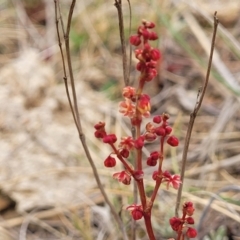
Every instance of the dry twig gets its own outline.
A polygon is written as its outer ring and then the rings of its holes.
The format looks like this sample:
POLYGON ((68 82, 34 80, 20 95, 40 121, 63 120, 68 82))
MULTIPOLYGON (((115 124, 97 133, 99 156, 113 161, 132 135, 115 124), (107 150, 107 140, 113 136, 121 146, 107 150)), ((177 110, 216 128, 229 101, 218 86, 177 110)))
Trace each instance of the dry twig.
POLYGON ((190 141, 191 137, 192 131, 197 114, 201 106, 208 85, 213 55, 216 35, 218 23, 217 12, 215 12, 214 17, 214 27, 212 40, 210 54, 206 76, 202 91, 201 89, 201 93, 199 90, 198 102, 197 100, 195 107, 193 111, 190 115, 190 119, 187 132, 186 137, 182 158, 181 178, 181 180, 182 184, 180 186, 178 190, 175 211, 175 215, 178 216, 178 212, 180 204, 182 193, 184 177, 188 151, 190 141))
POLYGON ((118 12, 119 24, 120 38, 121 42, 122 52, 123 58, 122 56, 123 68, 123 72, 125 85, 128 86, 129 84, 129 78, 127 68, 127 63, 126 46, 124 30, 123 14, 122 11, 122 1, 120 0, 115 0, 115 4, 114 4, 116 7, 118 12))
POLYGON ((91 166, 95 179, 102 194, 106 203, 107 203, 110 208, 113 215, 118 225, 121 230, 123 237, 123 239, 127 240, 127 235, 123 224, 121 219, 109 199, 100 180, 98 172, 87 145, 84 133, 81 125, 81 121, 78 109, 77 97, 75 87, 75 83, 73 73, 71 58, 69 40, 69 35, 71 26, 73 11, 75 6, 76 0, 72 0, 68 16, 66 32, 64 29, 62 18, 60 14, 60 5, 58 0, 54 0, 55 4, 55 13, 57 33, 62 60, 63 64, 64 74, 63 78, 65 83, 66 91, 69 103, 72 113, 76 127, 77 128, 80 140, 84 149, 85 154, 91 166), (65 60, 61 42, 59 27, 59 18, 60 22, 64 36, 64 40, 65 44, 67 60, 68 71, 70 78, 71 88, 72 92, 73 104, 72 102, 68 88, 67 75, 65 60))

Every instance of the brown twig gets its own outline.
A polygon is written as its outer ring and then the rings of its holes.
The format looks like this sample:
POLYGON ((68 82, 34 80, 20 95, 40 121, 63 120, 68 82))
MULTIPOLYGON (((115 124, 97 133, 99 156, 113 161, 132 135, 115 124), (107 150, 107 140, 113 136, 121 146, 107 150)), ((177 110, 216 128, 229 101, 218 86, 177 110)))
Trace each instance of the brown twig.
POLYGON ((127 61, 126 46, 124 30, 124 25, 122 9, 122 1, 120 0, 115 0, 115 4, 114 4, 117 9, 118 12, 119 24, 120 37, 121 43, 122 55, 123 69, 123 74, 125 86, 128 86, 129 84, 129 76, 127 68, 127 61))
MULTIPOLYGON (((131 86, 130 79, 131 68, 132 62, 132 46, 130 43, 129 52, 129 57, 128 72, 128 77, 129 83, 131 86)), ((132 25, 132 10, 130 0, 126 0, 128 1, 129 9, 129 36, 131 35, 132 25)))
POLYGON ((175 210, 175 215, 178 216, 178 212, 180 204, 182 193, 184 177, 188 151, 192 131, 197 114, 201 106, 207 87, 209 80, 210 73, 211 69, 213 55, 217 30, 218 23, 217 12, 215 12, 214 17, 214 27, 212 40, 210 54, 207 71, 205 81, 201 93, 193 111, 190 115, 190 118, 185 142, 184 147, 182 158, 181 178, 182 183, 179 188, 178 191, 175 210))
POLYGON ((123 238, 124 240, 128 240, 124 226, 119 216, 114 207, 110 201, 106 193, 102 184, 96 167, 92 158, 86 142, 84 133, 81 125, 81 121, 78 109, 77 98, 75 87, 75 83, 73 73, 71 58, 69 40, 69 35, 71 27, 72 18, 73 12, 75 6, 76 0, 72 0, 68 16, 67 25, 67 29, 65 33, 62 18, 60 11, 60 5, 58 0, 54 0, 55 6, 55 13, 57 33, 60 50, 63 64, 64 76, 63 78, 65 83, 66 91, 69 103, 74 120, 79 136, 81 142, 87 158, 90 164, 96 181, 99 189, 104 198, 105 201, 108 205, 118 225, 122 232, 123 238), (72 92, 73 104, 72 102, 68 88, 67 75, 65 60, 62 47, 59 28, 59 18, 64 36, 66 52, 68 69, 70 80, 72 92))
MULTIPOLYGON (((129 86, 130 85, 132 85, 130 82, 131 65, 132 61, 132 45, 130 45, 129 50, 129 58, 128 73, 127 77, 129 86)), ((136 233, 137 225, 135 220, 133 219, 132 218, 131 229, 131 239, 134 240, 136 239, 136 233)), ((131 35, 132 25, 132 10, 130 0, 127 0, 129 8, 129 36, 131 35)), ((134 181, 133 186, 133 198, 135 203, 139 202, 138 201, 138 190, 136 181, 134 181)), ((131 130, 132 136, 135 140, 136 136, 136 130, 134 126, 132 126, 131 130)), ((135 162, 135 170, 137 167, 137 162, 135 162)))

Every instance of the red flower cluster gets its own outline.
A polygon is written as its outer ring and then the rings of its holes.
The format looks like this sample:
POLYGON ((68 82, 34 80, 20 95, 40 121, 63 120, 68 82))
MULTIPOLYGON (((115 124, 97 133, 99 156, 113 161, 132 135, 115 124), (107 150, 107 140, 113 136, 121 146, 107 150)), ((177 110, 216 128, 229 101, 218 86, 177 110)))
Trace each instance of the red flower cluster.
MULTIPOLYGON (((137 34, 130 37, 130 43, 137 47, 135 51, 135 56, 138 60, 136 68, 140 73, 138 85, 136 89, 130 86, 124 87, 122 93, 124 100, 119 103, 119 112, 130 119, 132 125, 135 129, 134 137, 130 136, 122 137, 118 146, 116 145, 117 137, 115 134, 105 132, 105 122, 100 122, 94 126, 95 130, 95 137, 100 139, 111 147, 112 151, 104 161, 104 166, 110 168, 115 167, 117 158, 123 165, 123 170, 113 174, 113 178, 128 186, 131 182, 132 178, 136 181, 141 202, 141 205, 133 204, 126 208, 131 212, 133 220, 137 220, 144 218, 149 236, 152 236, 151 224, 149 221, 153 204, 160 186, 165 181, 167 188, 171 187, 178 189, 181 183, 180 175, 172 175, 167 171, 163 171, 162 167, 162 163, 164 159, 164 147, 166 143, 173 147, 178 146, 179 142, 177 137, 170 135, 172 132, 172 127, 168 124, 169 115, 164 113, 153 117, 153 121, 146 124, 145 128, 145 132, 142 133, 142 119, 150 117, 150 112, 151 108, 149 96, 143 92, 144 85, 153 79, 157 74, 157 63, 161 57, 160 51, 150 46, 149 42, 158 38, 157 34, 151 30, 155 27, 154 23, 143 20, 141 25, 138 29, 137 34), (148 166, 154 166, 158 165, 157 171, 153 172, 152 177, 156 182, 155 186, 150 197, 147 194, 144 187, 144 171, 142 162, 143 158, 142 149, 147 141, 151 142, 157 139, 159 140, 159 150, 151 152, 146 161, 148 166), (134 161, 133 166, 128 160, 131 151, 135 150, 134 161)), ((178 239, 184 239, 184 236, 190 237, 194 237, 198 234, 195 229, 188 226, 194 224, 194 220, 192 217, 194 210, 192 202, 184 203, 182 218, 174 217, 170 219, 171 228, 178 233, 178 239)))
MULTIPOLYGON (((163 112, 162 116, 159 115, 154 117, 153 119, 153 123, 149 122, 146 126, 145 140, 149 141, 150 142, 154 140, 159 136, 160 137, 165 137, 169 135, 172 131, 172 129, 168 124, 169 115, 164 113, 163 112), (157 124, 159 125, 156 125, 157 124)), ((171 136, 169 138, 168 136, 167 142, 169 145, 174 147, 178 146, 179 142, 176 136, 171 136)))
POLYGON ((96 126, 94 126, 95 130, 96 130, 94 134, 96 138, 103 138, 106 134, 105 128, 105 124, 104 122, 100 122, 94 125, 96 126))
POLYGON ((173 230, 177 232, 178 236, 179 236, 183 237, 180 239, 184 239, 184 235, 185 235, 189 238, 194 238, 197 236, 197 232, 196 229, 188 226, 194 224, 194 219, 190 216, 192 216, 195 209, 194 210, 193 203, 191 202, 187 202, 185 203, 184 203, 182 211, 183 211, 183 214, 181 218, 175 217, 171 218, 169 221, 171 226, 173 230))
POLYGON ((146 117, 146 118, 150 116, 150 112, 151 108, 150 103, 150 97, 146 94, 136 94, 135 88, 128 86, 123 88, 122 94, 125 98, 125 100, 120 102, 119 105, 119 112, 126 116, 130 118, 133 125, 138 125, 141 121, 142 117, 146 117))
POLYGON ((142 21, 142 26, 139 27, 138 30, 137 34, 130 37, 130 43, 135 46, 136 46, 140 47, 135 50, 135 56, 139 61, 136 67, 137 70, 141 72, 140 81, 148 82, 152 80, 157 74, 157 61, 160 59, 161 55, 160 51, 158 49, 151 47, 148 41, 159 39, 157 35, 154 31, 150 31, 150 29, 154 28, 155 24, 151 22, 148 22, 145 20, 142 21), (142 42, 142 46, 140 46, 141 44, 142 42))

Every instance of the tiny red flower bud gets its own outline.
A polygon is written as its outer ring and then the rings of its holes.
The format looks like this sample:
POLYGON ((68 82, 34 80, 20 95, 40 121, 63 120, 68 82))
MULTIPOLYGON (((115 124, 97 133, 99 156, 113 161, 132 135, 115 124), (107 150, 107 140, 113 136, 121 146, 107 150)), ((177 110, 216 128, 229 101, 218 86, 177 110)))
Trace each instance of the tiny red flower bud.
POLYGON ((147 132, 146 134, 145 132, 144 139, 149 142, 154 142, 152 141, 156 140, 157 136, 155 133, 147 132))
POLYGON ((179 229, 182 225, 182 220, 181 219, 176 217, 172 217, 169 221, 169 222, 171 226, 174 231, 178 231, 179 229))
POLYGON ((117 140, 117 138, 115 134, 110 134, 103 137, 103 142, 105 143, 112 144, 116 142, 117 140))
POLYGON ((149 35, 149 40, 153 40, 153 41, 158 39, 158 35, 154 32, 150 32, 149 35))
POLYGON ((155 61, 159 60, 161 56, 161 54, 159 50, 157 49, 152 49, 150 53, 151 55, 151 59, 155 61))
POLYGON ((157 70, 153 68, 148 68, 146 71, 146 75, 144 76, 144 80, 147 82, 149 82, 157 76, 157 70))
POLYGON ((143 212, 142 211, 138 209, 134 209, 134 211, 133 209, 131 213, 134 220, 140 220, 143 216, 143 212))
POLYGON ((174 136, 170 136, 167 141, 167 143, 171 146, 175 147, 178 146, 179 142, 178 138, 177 138, 174 136))
POLYGON ((161 126, 156 128, 155 129, 155 133, 159 136, 165 136, 166 134, 165 128, 161 126))
POLYGON ((152 175, 152 179, 156 181, 157 178, 159 177, 158 172, 159 171, 154 171, 152 175))
POLYGON ((138 71, 142 71, 146 68, 146 64, 143 62, 138 62, 136 66, 136 68, 138 71))
POLYGON ((103 138, 106 134, 106 132, 101 130, 97 130, 97 132, 96 130, 94 134, 96 138, 103 138))
POLYGON ((129 154, 129 150, 125 149, 122 149, 120 152, 121 156, 125 158, 128 158, 129 154))
POLYGON ((157 64, 157 62, 152 60, 149 62, 148 62, 145 64, 147 68, 156 68, 157 64))
POLYGON ((129 40, 131 44, 135 46, 139 46, 141 44, 141 40, 139 36, 138 35, 135 35, 131 36, 129 40))
POLYGON ((150 157, 154 160, 158 160, 159 156, 159 152, 155 151, 151 153, 150 152, 150 157))
POLYGON ((153 122, 158 124, 161 123, 162 119, 163 118, 159 115, 153 117, 153 122))
POLYGON ((169 126, 167 126, 165 127, 166 135, 168 135, 172 132, 172 128, 169 126))
POLYGON ((116 165, 116 161, 115 158, 114 158, 110 156, 109 156, 105 159, 104 163, 105 167, 106 167, 110 168, 115 166, 116 165))
POLYGON ((186 214, 189 216, 192 216, 195 210, 193 206, 193 203, 191 202, 188 202, 184 203, 183 207, 183 211, 187 213, 186 214))
POLYGON ((191 217, 187 217, 186 220, 187 223, 190 224, 194 224, 194 219, 191 217))
POLYGON ((148 30, 144 29, 143 31, 142 29, 142 35, 145 40, 147 40, 149 38, 149 34, 150 34, 148 30))
POLYGON ((116 142, 117 140, 117 138, 115 134, 109 134, 103 137, 103 142, 106 143, 112 144, 116 142))
POLYGON ((197 236, 197 232, 196 229, 189 227, 186 233, 187 237, 191 238, 195 238, 197 236))
POLYGON ((95 123, 94 128, 97 130, 99 130, 104 128, 105 127, 105 123, 104 122, 100 122, 96 124, 95 123))
POLYGON ((133 204, 129 206, 126 208, 126 209, 130 211, 134 220, 138 220, 142 218, 143 216, 142 206, 140 205, 133 204))
POLYGON ((157 160, 155 160, 150 157, 148 158, 147 159, 147 165, 150 166, 156 166, 157 162, 157 160))
POLYGON ((141 136, 139 138, 135 140, 134 145, 136 149, 141 149, 144 145, 144 138, 145 137, 141 136))

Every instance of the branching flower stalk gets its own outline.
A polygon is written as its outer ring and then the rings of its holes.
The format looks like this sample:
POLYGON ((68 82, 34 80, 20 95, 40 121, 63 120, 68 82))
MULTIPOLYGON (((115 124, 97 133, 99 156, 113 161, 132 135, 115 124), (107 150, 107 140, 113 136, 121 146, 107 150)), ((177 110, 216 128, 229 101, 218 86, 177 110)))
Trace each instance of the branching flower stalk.
MULTIPOLYGON (((112 151, 104 161, 105 168, 113 168, 119 160, 125 168, 121 171, 113 174, 113 178, 125 185, 129 185, 133 179, 136 183, 140 199, 140 202, 133 203, 126 208, 131 214, 134 221, 144 219, 147 233, 150 240, 156 240, 151 221, 152 208, 160 187, 162 183, 166 183, 167 188, 172 187, 178 190, 178 194, 175 211, 175 216, 169 220, 169 224, 176 233, 176 238, 171 238, 171 240, 183 240, 186 238, 194 238, 198 235, 196 229, 191 226, 194 224, 193 214, 195 209, 192 202, 186 202, 183 204, 181 217, 178 216, 178 210, 180 202, 188 147, 195 118, 200 107, 207 87, 209 77, 217 27, 218 23, 215 12, 214 21, 214 31, 210 56, 206 78, 199 99, 191 116, 183 154, 183 164, 181 172, 181 176, 172 174, 168 171, 163 169, 164 154, 164 150, 166 143, 172 147, 177 147, 179 143, 178 138, 171 134, 173 130, 168 121, 170 117, 167 113, 155 116, 144 127, 145 130, 142 133, 142 122, 143 118, 150 118, 150 97, 144 93, 144 87, 156 77, 157 73, 157 63, 161 58, 161 52, 157 49, 151 46, 150 42, 158 39, 157 35, 153 30, 155 23, 143 20, 141 25, 138 29, 137 34, 130 37, 130 44, 135 48, 135 56, 138 60, 136 68, 139 72, 138 84, 137 88, 128 86, 129 78, 126 72, 126 54, 124 46, 123 24, 120 24, 120 30, 121 40, 123 47, 123 60, 124 80, 126 85, 123 89, 122 93, 124 100, 119 103, 119 110, 124 116, 128 117, 134 129, 134 137, 130 136, 121 137, 119 140, 115 134, 106 132, 104 122, 100 122, 95 125, 95 137, 101 139, 103 143, 107 144, 111 147, 112 151), (155 182, 155 186, 150 196, 147 196, 144 183, 144 165, 153 166, 157 166, 157 170, 152 172, 152 178, 155 182), (154 151, 145 159, 142 150, 145 144, 154 141, 159 141, 159 148, 154 151), (130 152, 134 152, 134 167, 129 160, 130 152)), ((124 240, 128 239, 124 225, 113 205, 111 203, 103 187, 93 160, 89 151, 81 124, 80 116, 78 111, 77 98, 71 60, 69 42, 69 35, 72 17, 73 12, 76 0, 72 0, 68 16, 67 27, 65 31, 63 24, 60 7, 58 0, 54 0, 55 6, 56 28, 63 65, 65 87, 69 103, 77 130, 85 152, 93 171, 95 179, 102 194, 122 232, 122 236, 124 240), (64 39, 67 59, 65 60, 60 34, 59 19, 64 39), (71 95, 68 88, 68 73, 70 77, 70 81, 71 95)), ((115 0, 115 5, 118 9, 120 22, 123 21, 121 9, 121 0, 115 0)))
MULTIPOLYGON (((124 87, 122 93, 124 100, 119 103, 119 112, 130 119, 131 125, 135 127, 136 135, 134 139, 132 136, 121 137, 119 144, 117 146, 117 136, 113 133, 107 133, 105 129, 105 122, 100 122, 95 125, 95 137, 102 139, 103 143, 107 144, 111 147, 112 151, 104 162, 105 167, 112 168, 117 164, 116 158, 124 165, 124 170, 113 174, 113 178, 126 185, 130 184, 132 179, 136 181, 140 198, 140 204, 133 203, 125 209, 129 210, 134 220, 139 220, 144 218, 147 233, 150 240, 156 240, 152 227, 151 218, 152 208, 161 184, 165 182, 168 188, 171 187, 178 189, 181 183, 180 176, 171 174, 162 168, 162 164, 164 160, 164 147, 166 143, 173 147, 178 147, 179 141, 177 137, 171 135, 172 129, 168 121, 170 116, 165 113, 153 117, 152 121, 148 122, 145 127, 145 131, 141 133, 142 122, 143 118, 150 118, 150 112, 151 108, 149 96, 143 92, 144 86, 153 80, 157 74, 157 63, 161 57, 161 52, 157 49, 151 46, 150 42, 158 39, 157 33, 153 31, 155 23, 143 20, 141 25, 138 29, 137 34, 130 37, 130 44, 136 47, 135 52, 135 56, 138 60, 136 68, 140 73, 138 80, 138 87, 136 88, 129 86, 124 87), (152 178, 155 182, 155 187, 150 197, 146 195, 144 184, 144 170, 143 166, 144 162, 149 166, 158 166, 156 171, 153 171, 152 178), (159 141, 159 149, 150 153, 149 157, 145 160, 143 156, 142 148, 145 144, 154 141, 159 141), (130 152, 135 152, 135 158, 136 164, 132 165, 128 160, 130 152)), ((187 226, 194 223, 192 216, 194 209, 191 202, 184 205, 182 218, 174 218, 170 219, 170 224, 178 236, 178 240, 183 240, 185 235, 189 237, 195 237, 197 234, 195 229, 187 226), (191 208, 191 213, 189 214, 189 208, 191 208)))

